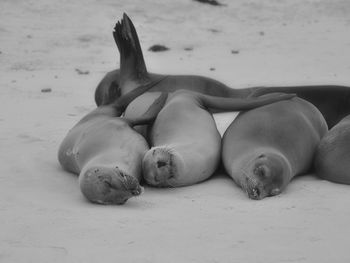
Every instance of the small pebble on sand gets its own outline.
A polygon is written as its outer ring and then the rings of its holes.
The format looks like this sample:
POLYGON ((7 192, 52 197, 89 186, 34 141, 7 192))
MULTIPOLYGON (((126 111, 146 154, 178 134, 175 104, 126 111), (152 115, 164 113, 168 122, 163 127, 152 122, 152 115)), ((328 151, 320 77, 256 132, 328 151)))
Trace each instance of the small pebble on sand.
POLYGON ((90 73, 88 70, 81 70, 77 68, 75 70, 78 74, 82 75, 86 75, 90 73))
POLYGON ((169 48, 163 45, 161 45, 157 44, 152 46, 147 50, 154 52, 160 52, 169 50, 169 48))
POLYGON ((52 91, 52 89, 50 88, 45 88, 41 89, 42 94, 43 93, 47 93, 52 91))
POLYGON ((215 0, 193 0, 204 4, 207 4, 215 6, 220 6, 224 5, 215 0))

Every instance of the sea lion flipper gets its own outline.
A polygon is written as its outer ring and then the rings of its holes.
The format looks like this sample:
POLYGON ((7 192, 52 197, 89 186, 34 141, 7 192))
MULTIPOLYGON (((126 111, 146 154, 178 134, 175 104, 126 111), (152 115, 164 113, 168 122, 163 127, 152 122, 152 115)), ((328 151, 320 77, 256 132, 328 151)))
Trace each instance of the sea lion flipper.
POLYGON ((228 98, 218 97, 200 94, 198 94, 199 99, 202 105, 207 108, 216 109, 224 111, 236 111, 247 110, 262 106, 283 100, 287 100, 296 97, 296 94, 289 94, 280 93, 276 94, 271 94, 267 97, 263 97, 241 98, 228 98))
POLYGON ((136 125, 144 125, 148 124, 154 120, 157 116, 161 109, 162 109, 166 102, 168 97, 168 93, 167 92, 163 92, 152 104, 148 109, 141 117, 137 118, 130 119, 125 117, 125 121, 132 127, 136 125))
POLYGON ((124 13, 122 19, 116 23, 113 34, 116 43, 120 54, 120 72, 121 78, 130 79, 136 79, 143 80, 148 79, 148 75, 146 67, 144 60, 142 51, 136 30, 130 18, 124 13))
POLYGON ((265 95, 263 94, 269 93, 269 89, 265 87, 256 87, 256 89, 255 87, 247 97, 250 98, 259 97, 261 95, 265 95))
POLYGON ((126 108, 133 100, 147 91, 168 77, 169 76, 164 76, 152 81, 151 81, 146 84, 138 86, 137 88, 124 95, 119 98, 113 103, 113 107, 115 108, 117 116, 120 116, 122 112, 124 112, 126 108))
POLYGON ((141 85, 135 89, 119 98, 114 102, 108 105, 103 105, 96 108, 96 109, 89 113, 80 120, 77 124, 77 125, 87 121, 91 119, 92 118, 103 115, 106 116, 115 117, 119 117, 125 110, 128 105, 136 98, 166 78, 168 77, 166 75, 155 80, 143 85, 141 85))

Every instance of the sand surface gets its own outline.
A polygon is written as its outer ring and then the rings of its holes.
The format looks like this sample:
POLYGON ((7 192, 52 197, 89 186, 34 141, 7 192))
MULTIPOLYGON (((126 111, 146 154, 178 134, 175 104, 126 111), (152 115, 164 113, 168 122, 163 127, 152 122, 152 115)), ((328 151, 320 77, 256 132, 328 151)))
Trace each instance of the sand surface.
MULTIPOLYGON (((76 176, 61 170, 56 157, 58 146, 68 130, 85 114, 95 107, 93 93, 97 84, 106 72, 118 66, 119 56, 111 34, 115 23, 126 11, 134 22, 140 38, 149 71, 161 73, 198 74, 213 77, 235 88, 258 85, 316 84, 321 83, 350 85, 350 2, 346 0, 320 0, 270 1, 221 0, 226 6, 214 7, 187 0, 172 1, 106 0, 69 1, 64 0, 1 0, 0 5, 0 192, 0 262, 184 262, 350 262, 350 187, 320 180, 311 175, 296 178, 280 196, 252 202, 225 174, 217 175, 202 184, 178 189, 155 189, 146 187, 144 195, 130 200, 123 206, 99 206, 87 202, 80 193, 76 176), (153 53, 146 50, 153 44, 163 44, 171 49, 167 52, 153 53), (48 89, 52 92, 41 92, 48 89)), ((231 115, 215 117, 221 129, 230 122, 231 115)))

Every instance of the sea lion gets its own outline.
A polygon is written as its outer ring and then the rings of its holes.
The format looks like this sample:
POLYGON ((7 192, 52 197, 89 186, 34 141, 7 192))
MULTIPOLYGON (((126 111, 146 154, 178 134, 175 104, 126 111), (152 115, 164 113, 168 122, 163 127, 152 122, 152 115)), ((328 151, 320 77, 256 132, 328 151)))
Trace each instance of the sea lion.
MULTIPOLYGON (((116 23, 113 34, 114 39, 120 54, 120 68, 107 73, 105 77, 99 83, 95 91, 95 101, 97 105, 102 105, 107 104, 139 85, 157 79, 163 75, 158 74, 148 73, 137 33, 135 28, 129 17, 124 12, 123 19, 116 23), (122 84, 129 81, 129 85, 122 84)), ((229 97, 233 97, 248 96, 250 92, 241 96, 244 92, 232 89, 220 82, 213 79, 201 76, 189 75, 169 75, 166 80, 151 88, 148 93, 141 96, 131 104, 138 105, 138 100, 145 96, 150 92, 163 91, 170 93, 180 89, 188 89, 188 90, 214 96, 229 97)), ((145 105, 146 108, 150 105, 145 105)))
POLYGON ((346 184, 350 184, 350 115, 341 120, 341 121, 330 130, 327 133, 322 139, 318 146, 315 156, 314 167, 315 165, 315 174, 319 177, 323 179, 337 183, 346 184))
POLYGON ((141 177, 141 161, 144 154, 149 148, 148 144, 142 136, 132 129, 134 125, 150 123, 155 117, 165 102, 168 94, 165 93, 160 96, 143 116, 134 119, 120 118, 119 117, 131 101, 157 83, 153 82, 149 84, 142 86, 121 97, 115 102, 106 106, 101 106, 88 114, 79 121, 67 134, 59 147, 58 156, 59 162, 64 169, 68 171, 79 175, 79 182, 80 188, 84 196, 92 202, 102 204, 124 204, 130 197, 140 195, 142 190, 139 184, 141 177))
POLYGON ((237 117, 230 125, 224 134, 222 142, 222 158, 224 166, 227 172, 240 187, 247 192, 249 198, 258 200, 268 196, 276 195, 282 192, 293 177, 308 172, 312 164, 313 158, 318 144, 323 136, 328 130, 326 122, 318 109, 310 103, 300 98, 294 98, 292 99, 274 103, 252 110, 240 113, 237 117))
MULTIPOLYGON (((136 116, 140 116, 156 98, 157 94, 151 95, 151 92, 160 91, 173 92, 179 89, 186 89, 192 91, 214 96, 237 98, 245 98, 254 94, 263 94, 275 92, 290 93, 295 93, 299 97, 308 101, 315 105, 321 112, 324 116, 330 129, 344 117, 350 114, 350 87, 346 86, 330 85, 296 86, 256 87, 251 87, 240 89, 234 89, 216 80, 202 76, 188 75, 170 75, 167 80, 155 86, 148 92, 131 103, 127 110, 126 115, 131 117, 136 116), (147 95, 152 97, 145 98, 147 95)), ((134 82, 134 86, 129 85, 129 89, 135 87, 140 83, 158 78, 162 75, 147 72, 141 48, 137 34, 132 22, 125 13, 122 20, 115 26, 114 38, 118 46, 120 55, 120 68, 107 73, 98 85, 95 92, 95 100, 97 105, 102 105, 107 104, 114 100, 121 95, 129 91, 120 87, 126 78, 130 81, 134 82)))
POLYGON ((152 147, 145 155, 142 161, 143 176, 148 184, 159 187, 173 187, 186 186, 200 182, 210 177, 215 171, 220 160, 221 146, 221 138, 212 115, 207 111, 208 107, 228 111, 246 110, 250 109, 278 101, 292 98, 295 95, 289 94, 279 94, 265 98, 254 98, 246 99, 217 97, 186 91, 178 91, 173 94, 159 113, 150 130, 149 136, 149 140, 152 147))

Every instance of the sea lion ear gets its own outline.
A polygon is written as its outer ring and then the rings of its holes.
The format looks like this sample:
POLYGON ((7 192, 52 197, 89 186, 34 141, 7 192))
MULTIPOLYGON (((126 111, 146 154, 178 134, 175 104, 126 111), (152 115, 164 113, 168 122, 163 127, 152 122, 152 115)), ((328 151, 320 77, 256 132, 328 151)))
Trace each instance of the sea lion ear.
POLYGON ((270 194, 273 196, 280 194, 281 192, 280 188, 276 188, 272 189, 272 190, 270 194))

